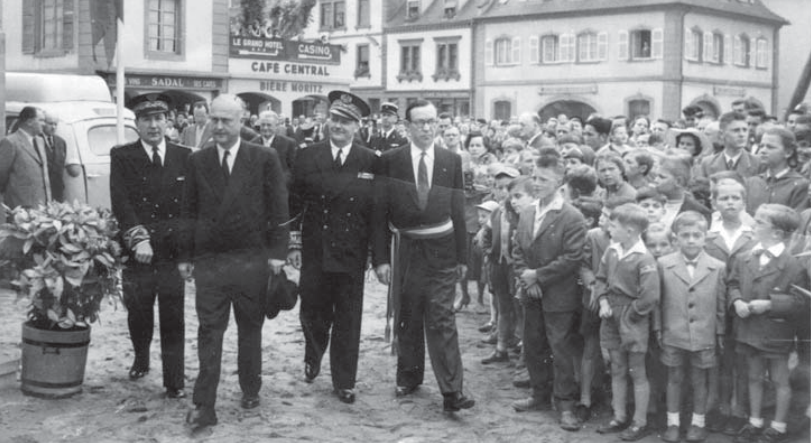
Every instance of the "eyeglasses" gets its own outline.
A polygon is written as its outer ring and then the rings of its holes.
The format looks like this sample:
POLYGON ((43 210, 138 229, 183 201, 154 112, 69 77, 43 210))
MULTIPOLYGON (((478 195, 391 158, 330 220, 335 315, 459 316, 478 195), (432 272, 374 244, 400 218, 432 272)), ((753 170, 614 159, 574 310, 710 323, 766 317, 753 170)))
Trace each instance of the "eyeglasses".
POLYGON ((414 125, 419 128, 423 128, 427 125, 429 126, 433 126, 437 124, 437 120, 435 119, 431 119, 427 120, 415 120, 411 122, 414 125))

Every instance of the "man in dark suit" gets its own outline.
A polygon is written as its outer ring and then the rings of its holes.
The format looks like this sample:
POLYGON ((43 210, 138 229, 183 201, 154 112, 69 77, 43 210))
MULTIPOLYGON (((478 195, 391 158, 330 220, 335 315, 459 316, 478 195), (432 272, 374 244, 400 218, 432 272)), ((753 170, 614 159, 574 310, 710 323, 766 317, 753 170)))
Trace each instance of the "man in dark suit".
MULTIPOLYGON (((381 183, 376 186, 379 193, 375 211, 375 223, 381 226, 391 224, 395 238, 394 263, 385 262, 390 255, 383 253, 376 255, 385 261, 376 267, 378 278, 385 284, 390 284, 390 307, 394 314, 395 347, 398 353, 396 396, 408 396, 423 383, 426 341, 434 372, 444 399, 444 410, 450 412, 473 407, 475 401, 463 394, 463 370, 453 308, 456 283, 466 276, 467 238, 465 220, 462 164, 459 156, 434 145, 438 113, 432 103, 418 99, 406 110, 411 144, 387 152, 381 158, 381 183)), ((386 244, 385 239, 374 244, 386 244)))
MULTIPOLYGON (((379 158, 373 151, 353 142, 361 117, 369 114, 368 105, 358 97, 343 91, 334 91, 329 94, 330 101, 329 140, 317 143, 301 151, 296 160, 290 206, 292 215, 300 215, 301 249, 292 248, 288 260, 296 267, 301 267, 300 290, 301 299, 300 318, 305 338, 305 381, 312 382, 319 373, 322 357, 329 345, 333 387, 339 399, 346 403, 354 403, 363 303, 364 275, 372 232, 386 228, 373 222, 374 188, 379 158)), ((380 261, 380 256, 373 256, 375 264, 380 261)), ((379 235, 374 237, 379 240, 385 238, 379 235)))
POLYGON ((399 134, 395 127, 399 119, 399 109, 395 103, 384 103, 381 107, 381 114, 380 127, 377 135, 372 135, 369 144, 370 148, 378 152, 384 152, 404 146, 408 145, 408 140, 399 134))
POLYGON ((194 103, 193 108, 194 124, 186 126, 181 135, 181 144, 196 150, 202 148, 205 142, 209 140, 211 136, 210 129, 207 124, 208 120, 208 104, 205 100, 201 100, 194 103))
POLYGON ((524 351, 532 389, 530 397, 513 403, 514 410, 523 411, 549 408, 548 382, 553 379, 553 392, 562 428, 571 431, 579 430, 581 423, 574 413, 574 403, 577 399, 577 385, 575 379, 574 354, 577 313, 581 301, 578 274, 585 242, 586 229, 583 216, 576 208, 565 202, 558 188, 563 185, 564 171, 563 159, 553 150, 543 149, 532 175, 537 201, 522 212, 516 232, 513 253, 515 260, 515 272, 519 279, 525 312, 524 321, 524 351), (546 348, 551 349, 554 363, 553 375, 546 363, 546 348))
POLYGON ((721 115, 719 125, 724 146, 723 151, 703 158, 697 172, 700 177, 710 178, 715 172, 726 171, 735 171, 744 179, 757 175, 762 169, 760 159, 748 152, 748 128, 746 115, 734 112, 729 112, 721 115))
POLYGON ((265 297, 269 273, 279 274, 285 262, 287 252, 288 232, 285 224, 288 220, 287 193, 280 161, 276 152, 240 139, 242 104, 238 97, 223 93, 212 102, 209 122, 215 143, 190 155, 183 196, 182 217, 186 225, 181 244, 182 257, 178 267, 183 277, 190 278, 194 270, 196 286, 196 308, 199 320, 198 339, 199 374, 195 384, 193 400, 196 409, 189 411, 187 422, 195 429, 216 424, 215 401, 220 375, 223 338, 232 305, 238 329, 238 363, 239 384, 243 394, 241 406, 247 410, 259 406, 259 392, 261 385, 261 335, 264 319, 265 297))
POLYGON ((135 356, 129 375, 130 380, 140 379, 149 372, 150 360, 149 352, 154 328, 154 303, 158 299, 164 387, 169 398, 184 398, 184 283, 177 269, 181 200, 188 156, 192 150, 169 142, 164 136, 169 97, 156 94, 143 94, 132 104, 140 139, 130 144, 113 148, 111 152, 110 190, 113 213, 119 222, 126 252, 130 259, 123 273, 124 301, 128 310, 128 325, 135 356))
POLYGON ((19 206, 34 207, 40 204, 45 204, 51 200, 50 176, 46 154, 41 136, 44 122, 44 113, 42 109, 26 106, 20 112, 17 125, 17 130, 0 141, 0 194, 2 194, 2 203, 11 208, 19 206))
MULTIPOLYGON (((42 125, 43 138, 45 142, 45 150, 48 161, 48 168, 52 197, 56 201, 64 201, 64 183, 63 174, 66 170, 65 164, 66 152, 66 141, 54 133, 58 125, 58 119, 54 116, 46 112, 43 127, 42 125)), ((70 168, 71 176, 75 172, 75 169, 70 168)))
POLYGON ((279 127, 279 119, 277 114, 271 110, 266 110, 259 114, 258 122, 261 134, 250 142, 275 149, 281 161, 281 165, 285 175, 287 185, 291 184, 293 166, 296 153, 296 145, 295 141, 277 132, 283 131, 283 127, 279 127))

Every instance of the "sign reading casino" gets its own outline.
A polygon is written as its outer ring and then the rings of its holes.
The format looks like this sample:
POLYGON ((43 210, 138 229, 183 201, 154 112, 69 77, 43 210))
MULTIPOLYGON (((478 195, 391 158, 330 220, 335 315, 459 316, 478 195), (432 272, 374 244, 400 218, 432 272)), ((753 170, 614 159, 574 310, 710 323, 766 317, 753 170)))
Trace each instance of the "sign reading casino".
POLYGON ((341 45, 332 45, 314 41, 308 42, 274 38, 237 36, 231 35, 230 40, 230 55, 234 58, 245 58, 280 61, 339 65, 340 61, 341 45))

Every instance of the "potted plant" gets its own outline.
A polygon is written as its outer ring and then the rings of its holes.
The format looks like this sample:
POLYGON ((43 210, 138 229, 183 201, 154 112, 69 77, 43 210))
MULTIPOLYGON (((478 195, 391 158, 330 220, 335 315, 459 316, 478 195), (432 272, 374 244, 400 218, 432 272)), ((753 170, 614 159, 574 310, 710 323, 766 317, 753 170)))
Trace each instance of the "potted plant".
POLYGON ((81 391, 90 336, 90 323, 97 321, 102 301, 106 298, 114 302, 121 296, 120 272, 123 266, 120 247, 116 239, 118 230, 116 221, 108 210, 97 210, 85 204, 52 202, 35 208, 18 207, 10 211, 8 222, 0 225, 0 263, 13 278, 11 283, 18 293, 18 300, 25 297, 30 302, 26 321, 23 325, 23 335, 21 387, 24 393, 47 397, 66 397, 81 391))

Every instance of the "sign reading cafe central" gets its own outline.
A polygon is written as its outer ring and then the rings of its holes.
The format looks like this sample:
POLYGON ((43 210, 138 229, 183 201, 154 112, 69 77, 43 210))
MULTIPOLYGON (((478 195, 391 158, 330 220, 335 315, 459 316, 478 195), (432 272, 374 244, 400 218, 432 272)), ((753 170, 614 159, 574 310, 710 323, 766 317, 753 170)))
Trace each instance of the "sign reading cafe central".
POLYGON ((276 38, 253 37, 237 36, 231 35, 230 40, 230 56, 236 58, 245 58, 295 62, 302 62, 318 64, 340 64, 341 46, 337 45, 326 44, 319 42, 310 42, 287 40, 276 38))

